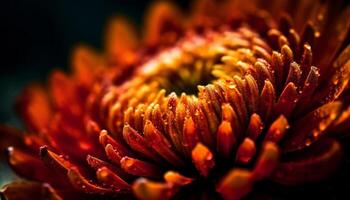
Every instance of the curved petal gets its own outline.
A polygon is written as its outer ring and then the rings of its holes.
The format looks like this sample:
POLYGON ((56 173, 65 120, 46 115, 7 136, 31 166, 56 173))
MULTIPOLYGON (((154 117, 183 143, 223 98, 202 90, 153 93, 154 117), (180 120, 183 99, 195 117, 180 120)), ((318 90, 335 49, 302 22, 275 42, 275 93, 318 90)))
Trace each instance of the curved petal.
POLYGON ((277 167, 273 175, 272 176, 272 180, 276 181, 282 184, 289 185, 296 185, 304 183, 318 181, 324 179, 334 172, 337 168, 341 161, 343 154, 341 145, 337 141, 333 139, 324 139, 311 145, 310 147, 294 156, 290 155, 285 157, 286 160, 282 161, 277 167))
POLYGON ((48 184, 36 182, 14 182, 4 186, 0 191, 0 195, 1 199, 12 200, 27 200, 28 198, 32 199, 41 200, 63 200, 63 198, 59 196, 53 188, 48 184))

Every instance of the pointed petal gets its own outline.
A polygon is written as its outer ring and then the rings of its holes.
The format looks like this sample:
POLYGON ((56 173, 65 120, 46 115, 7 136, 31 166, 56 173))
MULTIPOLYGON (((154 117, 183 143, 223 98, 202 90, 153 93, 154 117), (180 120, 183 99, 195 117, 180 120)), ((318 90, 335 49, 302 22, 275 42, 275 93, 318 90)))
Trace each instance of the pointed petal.
POLYGON ((270 119, 274 110, 275 100, 276 96, 275 98, 276 93, 274 87, 270 81, 266 80, 263 88, 261 92, 260 99, 259 114, 262 118, 263 119, 267 121, 270 119))
POLYGON ((48 182, 58 184, 64 183, 65 180, 60 177, 53 177, 51 172, 50 171, 39 158, 27 153, 27 152, 21 150, 14 147, 9 147, 7 150, 8 162, 12 169, 19 175, 31 180, 34 180, 48 182))
POLYGON ((121 178, 116 174, 106 167, 100 167, 96 172, 97 179, 104 185, 108 187, 111 187, 115 192, 119 192, 131 189, 130 185, 121 178))
POLYGON ((90 155, 88 155, 86 161, 87 159, 87 162, 90 166, 91 167, 97 171, 99 169, 103 167, 106 167, 114 173, 121 177, 121 178, 126 179, 130 179, 130 176, 123 171, 122 169, 107 162, 99 159, 90 155))
POLYGON ((79 190, 89 194, 100 194, 102 195, 112 193, 112 190, 110 189, 104 188, 93 183, 92 183, 87 179, 74 167, 68 170, 67 175, 73 187, 79 190))
POLYGON ((120 162, 121 166, 122 169, 126 172, 132 175, 139 176, 147 177, 156 178, 160 177, 161 175, 162 170, 160 169, 156 166, 146 161, 144 161, 129 157, 123 157, 120 162))
POLYGON ((130 147, 141 155, 153 160, 157 161, 161 160, 155 151, 150 147, 145 139, 131 127, 129 125, 125 125, 123 129, 123 136, 125 140, 130 146, 130 147))
POLYGON ((184 166, 184 163, 182 159, 172 150, 172 146, 163 134, 158 131, 154 126, 152 122, 147 120, 144 127, 144 135, 146 139, 152 148, 161 156, 172 164, 176 166, 184 166))
POLYGON ((339 114, 342 104, 341 102, 334 102, 322 106, 310 112, 302 118, 293 124, 292 128, 289 132, 288 136, 284 141, 284 151, 288 152, 297 150, 307 146, 316 141, 321 137, 327 132, 327 128, 331 125, 339 114))
POLYGON ((230 122, 226 121, 223 121, 220 125, 218 129, 217 136, 217 148, 218 152, 222 157, 227 158, 231 155, 233 149, 237 142, 237 139, 236 139, 232 129, 231 126, 230 122))
POLYGON ((287 117, 289 117, 293 111, 295 107, 298 100, 298 97, 299 95, 297 91, 297 88, 294 83, 291 82, 287 84, 287 85, 283 90, 275 106, 275 114, 278 115, 283 115, 287 117))
POLYGON ((30 197, 31 199, 42 200, 63 200, 49 184, 34 182, 29 182, 25 181, 27 182, 14 182, 6 185, 1 188, 0 193, 0 199, 17 200, 26 200, 30 197))
POLYGON ((131 151, 123 144, 118 140, 113 139, 108 133, 106 130, 102 130, 100 133, 99 140, 101 144, 102 144, 104 148, 105 146, 106 148, 107 144, 111 144, 113 148, 117 150, 121 155, 122 157, 130 155, 132 155, 131 151))
POLYGON ((271 141, 277 143, 283 138, 286 132, 289 128, 289 125, 287 119, 282 115, 274 121, 267 132, 264 140, 267 141, 271 141))

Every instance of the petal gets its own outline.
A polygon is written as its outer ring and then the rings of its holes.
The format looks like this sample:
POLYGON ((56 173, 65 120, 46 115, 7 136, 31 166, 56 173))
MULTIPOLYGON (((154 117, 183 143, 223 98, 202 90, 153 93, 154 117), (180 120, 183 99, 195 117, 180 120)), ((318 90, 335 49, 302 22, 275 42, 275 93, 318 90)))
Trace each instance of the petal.
POLYGON ((136 30, 134 26, 124 17, 118 16, 119 17, 114 17, 109 20, 107 27, 105 38, 105 49, 108 55, 112 61, 119 62, 123 64, 128 64, 133 63, 136 57, 134 50, 135 51, 138 45, 138 42, 136 34, 136 30))
POLYGON ((158 167, 146 161, 139 160, 134 158, 127 157, 123 157, 120 162, 121 166, 122 169, 126 172, 133 175, 138 176, 148 177, 155 178, 160 177, 161 175, 162 170, 158 167))
POLYGON ((26 125, 28 129, 36 132, 40 132, 44 129, 46 129, 52 116, 52 109, 47 92, 45 90, 42 86, 38 85, 32 85, 27 87, 18 99, 17 106, 16 105, 17 110, 20 114, 26 125))
POLYGON ((233 169, 227 174, 223 178, 218 185, 216 190, 218 191, 225 200, 238 200, 240 199, 251 191, 253 183, 252 174, 251 172, 241 169, 233 169))
POLYGON ((78 46, 74 48, 71 58, 71 65, 73 69, 74 78, 82 85, 88 89, 91 85, 95 79, 96 71, 101 68, 101 61, 102 61, 99 55, 91 48, 87 46, 83 45, 78 45, 78 46))
POLYGON ((275 170, 274 174, 272 175, 272 179, 282 184, 289 185, 296 185, 304 183, 311 182, 319 181, 328 177, 336 170, 338 166, 341 162, 343 154, 341 145, 337 141, 333 139, 323 139, 323 140, 316 142, 306 149, 299 152, 295 155, 285 156, 286 160, 282 160, 275 170))
POLYGON ((146 139, 152 148, 161 156, 175 166, 176 166, 180 167, 185 165, 183 160, 173 151, 173 148, 171 144, 161 132, 155 127, 151 121, 147 120, 144 126, 144 135, 146 139))
POLYGON ((58 175, 53 176, 49 169, 44 164, 39 158, 37 155, 37 157, 27 153, 27 152, 21 150, 14 147, 9 147, 7 150, 8 162, 12 169, 18 174, 30 180, 35 180, 39 181, 48 182, 55 185, 58 184, 64 184, 65 180, 64 178, 58 175))
POLYGON ((112 193, 112 190, 107 188, 102 187, 90 182, 90 181, 83 176, 77 169, 78 168, 73 167, 68 170, 67 175, 73 187, 79 190, 89 194, 98 194, 103 195, 112 193))
POLYGON ((341 102, 334 102, 322 106, 304 116, 304 117, 295 122, 283 141, 284 145, 283 146, 285 152, 288 152, 297 150, 307 146, 316 141, 327 133, 327 130, 334 121, 339 114, 342 104, 341 102))
POLYGON ((253 170, 253 175, 255 180, 261 180, 267 177, 271 174, 278 164, 279 159, 280 155, 280 150, 279 148, 275 143, 271 142, 267 142, 265 143, 264 143, 262 148, 261 153, 258 158, 255 166, 253 170))
POLYGON ((165 43, 172 42, 177 39, 178 35, 181 31, 181 14, 175 6, 169 2, 157 2, 152 5, 148 11, 145 18, 145 30, 146 30, 145 34, 144 42, 150 45, 154 45, 161 42, 165 43))
POLYGON ((143 178, 141 178, 136 181, 135 182, 132 187, 134 192, 134 193, 138 199, 143 200, 166 200, 170 199, 173 195, 174 194, 174 190, 171 186, 171 185, 167 183, 163 183, 153 182, 143 178))
POLYGON ((231 155, 232 151, 235 146, 237 142, 234 134, 232 130, 230 122, 224 121, 222 121, 222 122, 218 128, 217 137, 217 148, 218 152, 222 157, 227 158, 231 155))
POLYGON ((192 160, 195 166, 201 175, 206 177, 207 176, 208 176, 211 169, 215 166, 215 162, 213 154, 207 147, 200 143, 198 143, 192 151, 192 160))
POLYGON ((114 191, 119 192, 132 189, 131 188, 130 185, 121 178, 116 174, 110 170, 106 167, 101 167, 103 168, 99 168, 96 172, 97 179, 103 184, 108 187, 111 187, 114 191))
POLYGON ((168 184, 169 183, 170 183, 176 186, 182 186, 187 185, 193 182, 193 179, 191 178, 186 177, 176 172, 172 171, 169 171, 164 174, 164 178, 168 184))
POLYGON ((283 138, 286 132, 289 128, 289 125, 287 119, 282 115, 274 121, 267 132, 264 140, 267 141, 271 141, 277 143, 283 138))
POLYGON ((255 154, 256 154, 256 146, 254 141, 247 137, 243 141, 239 146, 237 150, 236 157, 236 162, 242 164, 246 164, 250 162, 255 154))
POLYGON ((2 187, 0 191, 0 195, 1 199, 16 200, 27 200, 30 196, 30 199, 43 200, 62 200, 63 198, 59 196, 56 192, 49 184, 34 182, 13 182, 2 187))

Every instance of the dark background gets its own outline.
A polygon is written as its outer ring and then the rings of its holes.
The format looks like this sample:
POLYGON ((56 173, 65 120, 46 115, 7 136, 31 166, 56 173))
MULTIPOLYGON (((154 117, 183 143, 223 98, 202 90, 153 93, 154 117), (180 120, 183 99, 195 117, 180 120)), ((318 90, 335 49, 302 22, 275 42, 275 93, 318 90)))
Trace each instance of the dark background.
MULTIPOLYGON (((127 15, 136 26, 140 28, 142 23, 142 18, 151 1, 141 0, 34 0, 6 0, 0 4, 0 45, 2 50, 0 56, 0 123, 20 126, 20 122, 13 110, 13 103, 16 97, 26 84, 35 81, 47 81, 48 74, 55 68, 67 69, 70 52, 76 43, 86 43, 98 49, 101 49, 102 37, 106 20, 111 16, 118 14, 127 15)), ((185 8, 187 5, 186 1, 176 1, 180 6, 185 8)))

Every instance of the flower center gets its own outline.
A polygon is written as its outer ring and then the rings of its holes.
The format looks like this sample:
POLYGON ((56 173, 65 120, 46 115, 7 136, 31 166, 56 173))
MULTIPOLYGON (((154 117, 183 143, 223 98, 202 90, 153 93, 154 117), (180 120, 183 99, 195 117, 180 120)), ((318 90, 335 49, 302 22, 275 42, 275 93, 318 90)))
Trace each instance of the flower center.
POLYGON ((173 49, 168 49, 156 56, 142 67, 139 77, 143 77, 145 84, 158 84, 158 89, 165 89, 167 94, 174 92, 178 95, 184 93, 188 95, 198 95, 198 86, 205 86, 219 80, 227 80, 231 79, 236 75, 242 77, 250 67, 256 62, 257 58, 269 51, 269 47, 262 40, 258 39, 258 35, 252 32, 247 28, 242 28, 235 32, 230 31, 216 32, 210 32, 203 36, 189 36, 181 41, 173 49))

